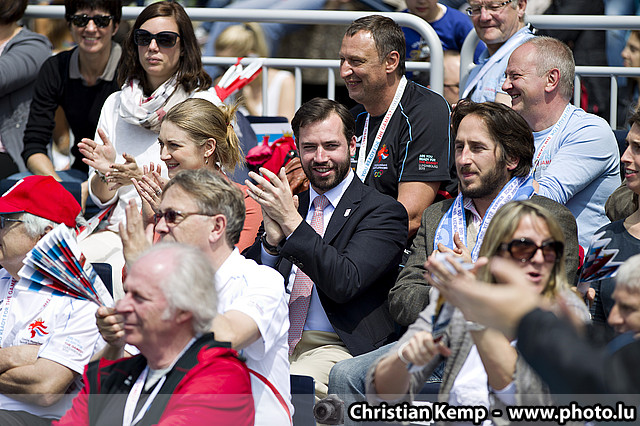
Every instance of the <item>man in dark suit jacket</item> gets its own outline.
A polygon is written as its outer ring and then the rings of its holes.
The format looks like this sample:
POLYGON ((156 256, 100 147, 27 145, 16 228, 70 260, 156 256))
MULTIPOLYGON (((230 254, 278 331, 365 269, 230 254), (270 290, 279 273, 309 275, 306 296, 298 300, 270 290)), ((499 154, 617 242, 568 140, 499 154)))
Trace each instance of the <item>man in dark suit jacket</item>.
POLYGON ((387 294, 395 280, 403 249, 407 241, 408 219, 406 211, 400 203, 363 184, 350 169, 350 157, 355 151, 354 121, 348 110, 334 101, 316 98, 303 105, 297 112, 292 122, 303 169, 310 182, 310 190, 302 193, 296 206, 283 169, 278 176, 262 168, 263 177, 254 173, 250 175, 260 186, 247 182, 250 196, 262 205, 264 233, 244 255, 278 269, 288 281, 287 288, 291 292, 290 309, 291 326, 289 336, 291 373, 312 375, 316 381, 316 396, 325 397, 330 368, 338 361, 373 350, 396 339, 395 326, 388 309, 387 294), (315 207, 315 197, 325 199, 326 207, 315 207), (306 275, 308 293, 299 290, 306 275))

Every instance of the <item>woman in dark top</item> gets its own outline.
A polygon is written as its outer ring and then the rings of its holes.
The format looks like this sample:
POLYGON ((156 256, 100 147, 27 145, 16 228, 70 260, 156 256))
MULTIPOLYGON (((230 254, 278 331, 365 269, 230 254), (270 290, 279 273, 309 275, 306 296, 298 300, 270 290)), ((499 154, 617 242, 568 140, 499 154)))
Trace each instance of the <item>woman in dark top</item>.
POLYGON ((47 146, 51 140, 56 123, 55 117, 58 106, 62 109, 74 138, 71 151, 75 158, 64 179, 86 181, 88 166, 82 162, 82 157, 77 148, 75 141, 94 137, 102 105, 108 96, 119 89, 117 83, 116 72, 121 54, 121 47, 111 40, 118 29, 122 11, 122 0, 65 0, 65 15, 71 34, 77 46, 71 50, 62 52, 50 58, 43 64, 36 84, 25 134, 22 156, 28 168, 35 174, 50 175, 59 180, 61 176, 56 172, 47 152, 47 146))
MULTIPOLYGON (((625 169, 625 180, 627 188, 633 192, 633 198, 624 199, 624 202, 632 203, 635 211, 629 216, 624 219, 613 222, 599 229, 592 239, 588 253, 590 252, 592 247, 602 246, 604 250, 616 249, 617 253, 612 260, 616 262, 623 262, 634 255, 640 253, 640 210, 638 206, 638 196, 640 192, 640 111, 638 109, 629 120, 632 126, 627 136, 628 146, 621 159, 625 169)), ((612 334, 613 330, 607 323, 607 319, 614 304, 612 297, 616 281, 612 278, 606 278, 591 283, 591 288, 595 289, 595 297, 591 307, 591 311, 594 324, 601 325, 612 334)))

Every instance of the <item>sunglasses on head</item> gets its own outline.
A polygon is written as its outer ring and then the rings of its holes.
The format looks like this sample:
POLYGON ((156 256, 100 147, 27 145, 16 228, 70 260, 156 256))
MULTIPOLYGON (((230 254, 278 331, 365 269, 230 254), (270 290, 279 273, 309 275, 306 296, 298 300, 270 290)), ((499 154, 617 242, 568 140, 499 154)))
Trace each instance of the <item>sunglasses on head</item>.
POLYGON ((512 258, 524 263, 530 260, 534 257, 538 250, 542 250, 543 257, 546 262, 556 262, 561 258, 564 247, 564 243, 557 241, 548 241, 539 246, 531 240, 526 238, 522 238, 518 239, 515 239, 508 243, 502 243, 500 246, 500 250, 509 252, 512 258))
POLYGON ((7 222, 23 222, 23 220, 17 219, 9 218, 5 216, 0 215, 0 229, 4 229, 6 225, 7 226, 8 226, 7 222))
POLYGON ((192 215, 213 216, 209 214, 198 212, 185 212, 169 209, 165 211, 157 213, 154 216, 155 221, 156 225, 163 217, 167 225, 177 225, 188 217, 192 215))
POLYGON ((93 21, 97 27, 104 28, 108 26, 113 16, 109 15, 101 15, 89 16, 85 14, 79 15, 66 15, 68 20, 74 25, 78 27, 84 27, 88 25, 89 21, 93 21))
POLYGON ((156 34, 153 34, 148 31, 141 29, 136 29, 134 32, 134 43, 138 46, 148 46, 152 40, 156 40, 157 45, 160 47, 169 48, 174 47, 180 34, 170 31, 162 31, 156 34))

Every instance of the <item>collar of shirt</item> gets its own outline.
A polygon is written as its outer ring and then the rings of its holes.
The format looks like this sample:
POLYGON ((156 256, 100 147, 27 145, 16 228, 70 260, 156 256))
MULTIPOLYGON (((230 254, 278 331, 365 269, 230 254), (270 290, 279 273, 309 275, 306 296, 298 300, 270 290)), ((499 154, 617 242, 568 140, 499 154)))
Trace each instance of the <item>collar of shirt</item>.
POLYGON ((478 227, 481 222, 482 222, 482 218, 479 214, 472 199, 470 198, 465 197, 464 200, 463 207, 467 210, 472 214, 472 222, 474 226, 478 227))
POLYGON ((218 269, 215 273, 215 279, 216 287, 217 291, 220 291, 224 285, 233 279, 239 276, 242 276, 242 268, 238 268, 238 261, 243 258, 239 251, 237 246, 218 269))
MULTIPOLYGON (((111 81, 114 79, 122 52, 120 45, 112 41, 111 48, 111 52, 106 66, 102 74, 98 80, 111 81)), ((69 77, 72 79, 82 79, 86 85, 86 81, 80 72, 79 61, 79 53, 77 47, 71 54, 69 73, 69 77)))
MULTIPOLYGON (((355 175, 350 168, 347 176, 335 187, 324 193, 329 201, 329 203, 323 212, 324 224, 324 228, 325 232, 332 214, 342 197, 351 183, 355 175)), ((319 195, 310 185, 309 190, 309 208, 305 219, 307 223, 311 223, 314 211, 313 200, 319 195)))

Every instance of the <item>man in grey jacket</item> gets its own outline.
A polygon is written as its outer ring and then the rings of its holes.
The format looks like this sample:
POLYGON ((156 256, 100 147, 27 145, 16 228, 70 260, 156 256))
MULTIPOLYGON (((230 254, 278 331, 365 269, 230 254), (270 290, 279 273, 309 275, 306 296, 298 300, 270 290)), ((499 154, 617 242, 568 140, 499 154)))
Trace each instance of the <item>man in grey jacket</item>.
MULTIPOLYGON (((423 212, 421 225, 412 244, 412 253, 389 294, 390 313, 397 323, 403 326, 411 325, 428 304, 430 287, 423 277, 425 272, 424 263, 435 249, 461 256, 468 262, 475 261, 486 229, 496 210, 508 201, 528 199, 550 210, 560 223, 565 234, 568 282, 573 284, 578 267, 578 252, 577 229, 575 219, 567 208, 549 199, 536 195, 529 175, 534 151, 533 136, 529 127, 522 117, 506 106, 493 102, 477 103, 461 100, 454 111, 451 119, 455 150, 455 162, 460 184, 459 197, 436 203, 423 212)), ((389 344, 375 351, 337 364, 331 371, 329 392, 337 394, 348 402, 363 398, 365 376, 368 366, 390 349, 389 344)))

